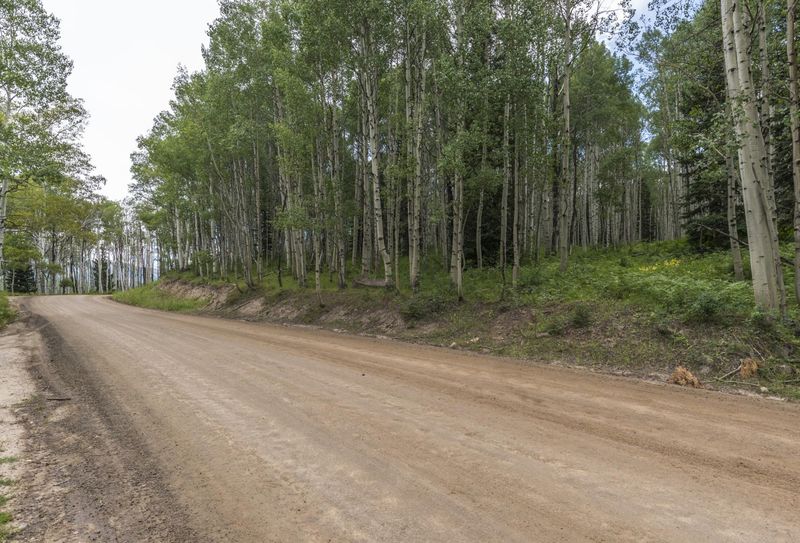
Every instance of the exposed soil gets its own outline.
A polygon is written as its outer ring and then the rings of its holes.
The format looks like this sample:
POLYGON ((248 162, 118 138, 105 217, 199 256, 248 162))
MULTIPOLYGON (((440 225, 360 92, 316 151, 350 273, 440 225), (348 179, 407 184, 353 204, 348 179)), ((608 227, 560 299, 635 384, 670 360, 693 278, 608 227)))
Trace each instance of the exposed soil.
POLYGON ((426 307, 419 318, 407 318, 402 305, 408 301, 375 288, 356 288, 345 291, 322 291, 322 302, 312 290, 269 292, 252 291, 241 292, 232 284, 199 284, 180 279, 163 279, 157 287, 172 296, 204 300, 209 302, 196 313, 240 320, 311 326, 374 337, 388 337, 415 343, 443 346, 485 354, 494 354, 559 366, 587 368, 615 375, 631 376, 662 382, 675 382, 669 378, 678 366, 703 378, 703 387, 750 395, 797 397, 798 391, 785 388, 783 381, 800 374, 800 367, 793 363, 776 363, 736 376, 746 381, 718 380, 714 376, 728 375, 747 358, 758 355, 785 357, 789 353, 780 353, 782 345, 767 338, 750 338, 753 344, 742 343, 739 329, 710 326, 687 326, 676 323, 653 322, 651 315, 638 313, 630 307, 608 307, 575 303, 554 303, 538 307, 520 306, 504 302, 451 304, 441 303, 434 309, 426 307), (582 323, 573 317, 582 305, 586 315, 582 323))
POLYGON ((237 290, 236 286, 231 284, 212 285, 206 284, 196 284, 189 282, 177 280, 164 279, 158 283, 158 288, 174 296, 191 299, 202 299, 206 301, 208 310, 213 310, 218 309, 226 305, 232 296, 237 290))
POLYGON ((31 437, 49 452, 40 479, 59 482, 64 491, 39 505, 44 520, 31 527, 24 540, 100 541, 404 541, 698 541, 787 542, 800 540, 800 425, 800 406, 512 361, 450 350, 306 329, 165 313, 123 306, 99 297, 32 297, 21 302, 44 323, 52 359, 45 359, 38 370, 43 392, 71 396, 70 407, 59 416, 45 403, 42 416, 31 406, 29 429, 43 423, 45 435, 31 437), (49 540, 49 525, 67 535, 49 540), (63 517, 54 516, 60 502, 63 517))
POLYGON ((14 415, 24 429, 23 445, 18 454, 21 463, 14 486, 14 508, 15 530, 9 541, 42 542, 169 542, 202 541, 174 499, 157 460, 131 422, 129 413, 119 402, 120 398, 103 386, 95 369, 86 365, 48 322, 36 315, 24 315, 4 339, 26 347, 14 364, 30 377, 25 400, 15 404, 14 415))
POLYGON ((20 323, 15 323, 0 332, 0 459, 0 477, 3 481, 12 483, 0 487, 0 494, 9 500, 2 508, 3 512, 11 515, 15 522, 0 529, 7 533, 24 525, 24 520, 20 513, 24 493, 16 482, 33 467, 27 452, 25 430, 20 413, 20 405, 34 396, 36 388, 27 368, 35 350, 35 334, 24 334, 25 326, 20 323))

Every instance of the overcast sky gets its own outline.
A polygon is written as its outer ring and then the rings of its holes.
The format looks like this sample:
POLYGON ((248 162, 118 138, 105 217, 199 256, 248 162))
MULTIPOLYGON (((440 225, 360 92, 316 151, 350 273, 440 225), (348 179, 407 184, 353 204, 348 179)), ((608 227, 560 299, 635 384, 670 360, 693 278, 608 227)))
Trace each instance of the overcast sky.
POLYGON ((74 62, 74 70, 69 82, 71 94, 85 100, 85 105, 91 116, 84 140, 86 151, 91 155, 98 172, 108 180, 103 192, 114 200, 124 198, 131 180, 129 155, 136 149, 136 138, 149 129, 155 116, 167 107, 172 96, 171 85, 179 63, 194 71, 202 67, 201 45, 207 43, 206 28, 219 14, 216 0, 43 0, 44 6, 61 20, 62 49, 74 62))

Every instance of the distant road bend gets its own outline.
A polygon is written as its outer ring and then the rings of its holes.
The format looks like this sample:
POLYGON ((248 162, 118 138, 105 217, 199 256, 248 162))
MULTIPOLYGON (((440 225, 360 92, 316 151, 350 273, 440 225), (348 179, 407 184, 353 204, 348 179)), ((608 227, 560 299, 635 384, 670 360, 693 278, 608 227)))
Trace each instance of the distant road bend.
POLYGON ((128 421, 115 431, 137 433, 163 473, 163 482, 197 532, 213 541, 550 542, 561 541, 800 542, 800 409, 795 405, 707 392, 550 367, 532 366, 444 349, 302 329, 165 313, 124 306, 100 297, 65 296, 24 298, 23 307, 48 323, 46 334, 57 335, 64 359, 99 384, 95 401, 111 403, 128 421))

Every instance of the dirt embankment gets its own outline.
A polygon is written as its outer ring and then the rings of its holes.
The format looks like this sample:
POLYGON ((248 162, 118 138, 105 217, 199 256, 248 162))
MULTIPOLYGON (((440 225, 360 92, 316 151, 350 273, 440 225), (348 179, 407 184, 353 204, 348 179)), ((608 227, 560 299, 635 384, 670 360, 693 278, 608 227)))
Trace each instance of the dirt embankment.
POLYGON ((162 280, 157 287, 172 296, 184 298, 209 300, 201 312, 231 318, 254 321, 265 321, 277 323, 320 326, 333 329, 339 329, 366 334, 396 336, 408 328, 408 324, 401 315, 400 305, 389 296, 376 298, 375 291, 360 290, 361 294, 328 292, 323 293, 323 305, 314 292, 286 292, 267 294, 259 292, 242 292, 234 285, 206 285, 177 280, 162 280))
POLYGON ((364 335, 389 337, 408 341, 526 359, 555 365, 576 366, 612 373, 668 382, 676 367, 683 367, 695 374, 698 387, 734 390, 748 394, 800 398, 800 389, 794 384, 800 373, 800 367, 790 362, 783 343, 747 329, 717 325, 693 325, 655 320, 649 312, 637 312, 631 307, 612 308, 600 304, 556 303, 533 307, 502 302, 493 303, 467 302, 459 305, 450 300, 422 296, 411 299, 376 288, 354 288, 343 291, 323 291, 321 300, 314 291, 242 292, 234 285, 203 285, 180 280, 163 280, 157 286, 170 296, 208 300, 201 313, 242 320, 314 326, 364 335), (735 370, 751 356, 759 356, 757 371, 746 375, 735 370))

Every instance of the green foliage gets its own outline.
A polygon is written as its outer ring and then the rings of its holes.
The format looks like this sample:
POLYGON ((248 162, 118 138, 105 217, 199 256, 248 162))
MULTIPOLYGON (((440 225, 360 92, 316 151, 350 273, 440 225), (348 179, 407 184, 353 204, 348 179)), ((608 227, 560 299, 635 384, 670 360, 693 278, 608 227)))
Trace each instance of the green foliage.
POLYGON ((454 299, 454 294, 435 291, 422 294, 413 295, 409 298, 401 305, 400 310, 402 316, 406 321, 413 322, 433 317, 439 314, 452 304, 454 299))
MULTIPOLYGON (((0 542, 4 541, 11 535, 9 530, 8 530, 7 526, 13 519, 12 515, 7 512, 0 512, 0 542)), ((7 500, 4 496, 2 496, 4 505, 7 500)))
POLYGON ((552 336, 560 336, 564 334, 568 328, 568 324, 567 320, 562 317, 558 316, 546 320, 542 328, 545 333, 552 336))
POLYGON ((532 267, 526 267, 521 270, 518 280, 517 287, 518 291, 524 293, 529 293, 534 291, 537 287, 541 286, 544 280, 542 273, 542 269, 537 266, 532 267))
POLYGON ((189 312, 196 311, 207 305, 208 300, 201 298, 197 299, 178 297, 158 288, 158 284, 149 284, 138 288, 124 291, 115 292, 112 297, 114 300, 131 305, 148 308, 168 311, 185 312, 189 312))
POLYGON ((11 309, 7 295, 4 292, 0 291, 0 329, 4 328, 15 316, 15 312, 11 309))
POLYGON ((573 308, 570 318, 571 325, 576 328, 584 328, 590 325, 592 321, 592 315, 590 307, 584 303, 579 303, 573 308))
POLYGON ((749 320, 750 325, 756 329, 769 334, 774 333, 776 330, 778 320, 776 316, 763 311, 759 309, 754 309, 750 315, 749 320))

